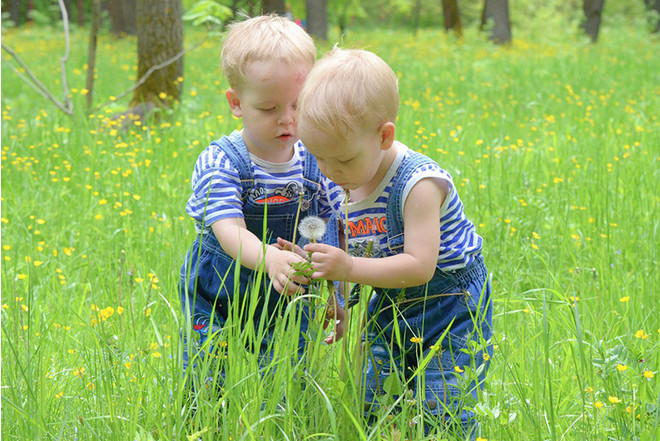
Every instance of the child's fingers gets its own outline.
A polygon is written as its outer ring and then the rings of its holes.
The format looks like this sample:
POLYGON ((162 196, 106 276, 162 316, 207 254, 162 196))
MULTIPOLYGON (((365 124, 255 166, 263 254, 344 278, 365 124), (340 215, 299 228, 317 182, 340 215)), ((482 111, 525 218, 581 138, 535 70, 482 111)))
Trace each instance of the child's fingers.
POLYGON ((304 246, 304 251, 313 253, 316 252, 326 252, 328 246, 329 248, 330 246, 326 244, 314 243, 309 243, 304 246))
POLYGON ((281 281, 273 282, 273 286, 280 294, 290 296, 297 294, 302 294, 306 291, 301 286, 287 279, 283 284, 281 281))
POLYGON ((283 247, 290 246, 292 243, 289 241, 280 237, 278 237, 277 240, 277 244, 283 247))
POLYGON ((327 278, 325 276, 325 272, 317 269, 317 270, 312 273, 310 277, 311 277, 312 280, 321 279, 327 278))
POLYGON ((278 237, 277 239, 277 243, 272 245, 278 249, 288 251, 292 251, 300 256, 304 258, 305 256, 304 250, 298 245, 294 246, 292 242, 278 237))
POLYGON ((296 283, 301 284, 308 284, 310 283, 310 279, 306 276, 302 274, 297 274, 295 273, 290 276, 289 280, 296 283))

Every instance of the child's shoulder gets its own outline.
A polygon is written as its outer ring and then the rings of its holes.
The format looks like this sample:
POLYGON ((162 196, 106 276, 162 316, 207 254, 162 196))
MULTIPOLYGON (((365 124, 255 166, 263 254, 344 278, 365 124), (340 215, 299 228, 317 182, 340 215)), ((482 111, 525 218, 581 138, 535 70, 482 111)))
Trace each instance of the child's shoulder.
POLYGON ((236 169, 238 165, 237 162, 243 160, 250 161, 246 148, 241 148, 242 139, 239 132, 234 132, 229 135, 224 136, 210 142, 208 146, 199 153, 196 163, 197 170, 222 169, 236 169))
POLYGON ((450 173, 443 169, 437 161, 423 153, 413 150, 402 144, 401 145, 405 149, 402 162, 400 166, 399 174, 404 174, 411 178, 423 174, 428 175, 431 177, 439 177, 445 179, 452 180, 450 173))

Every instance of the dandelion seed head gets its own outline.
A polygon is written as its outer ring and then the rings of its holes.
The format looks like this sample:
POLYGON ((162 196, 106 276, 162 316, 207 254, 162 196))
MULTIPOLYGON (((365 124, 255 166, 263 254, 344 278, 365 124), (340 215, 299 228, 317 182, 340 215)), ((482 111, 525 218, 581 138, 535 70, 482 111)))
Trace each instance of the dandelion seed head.
POLYGON ((298 227, 301 236, 311 241, 318 241, 322 239, 326 231, 326 224, 324 220, 316 216, 309 216, 302 219, 298 227))

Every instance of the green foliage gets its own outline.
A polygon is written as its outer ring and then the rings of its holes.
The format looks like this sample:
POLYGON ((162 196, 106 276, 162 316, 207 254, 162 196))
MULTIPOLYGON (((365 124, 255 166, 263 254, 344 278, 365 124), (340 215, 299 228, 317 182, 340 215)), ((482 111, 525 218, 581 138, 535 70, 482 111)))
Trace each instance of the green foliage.
POLYGON ((188 21, 197 26, 202 25, 208 28, 215 29, 221 31, 227 22, 233 15, 232 10, 217 0, 200 0, 193 5, 190 9, 186 11, 183 17, 183 21, 188 21))
MULTIPOLYGON (((70 120, 22 82, 2 59, 2 254, 1 285, 2 439, 214 440, 245 439, 428 440, 420 430, 420 404, 406 391, 398 409, 383 409, 372 427, 364 424, 359 390, 361 318, 369 287, 354 310, 347 338, 340 345, 324 346, 319 322, 307 336, 312 345, 304 364, 290 354, 296 353, 294 303, 312 300, 295 299, 284 305, 273 346, 283 363, 263 365, 244 345, 263 336, 263 327, 239 330, 231 326, 213 338, 220 355, 199 360, 213 369, 209 381, 202 371, 183 379, 180 335, 184 324, 177 289, 180 266, 195 233, 185 211, 194 161, 208 142, 241 126, 224 103, 225 82, 217 65, 220 44, 212 40, 186 55, 183 95, 179 106, 159 120, 130 124, 124 132, 109 117, 124 104, 70 120), (227 381, 220 385, 219 364, 225 362, 227 381)), ((484 239, 484 255, 493 279, 495 347, 485 388, 474 408, 482 423, 481 437, 491 440, 592 439, 649 440, 657 438, 660 386, 660 280, 657 269, 660 120, 660 59, 645 26, 632 25, 606 31, 597 46, 582 43, 559 27, 548 32, 517 36, 509 49, 495 48, 470 28, 460 44, 440 30, 421 30, 415 38, 406 30, 367 31, 354 28, 344 35, 343 46, 367 47, 384 57, 400 76, 401 103, 396 137, 413 149, 427 153, 451 173, 469 217, 484 239)), ((13 47, 51 90, 61 90, 58 57, 64 51, 60 34, 35 26, 3 32, 3 43, 13 47)), ((136 38, 117 39, 100 33, 95 100, 100 104, 136 82, 136 38)), ((67 73, 71 97, 77 109, 85 109, 87 31, 73 32, 67 73)), ((406 386, 391 379, 386 388, 399 393, 406 386)), ((185 36, 199 42, 204 35, 193 28, 185 36)), ((313 299, 329 295, 322 289, 313 299)))
MULTIPOLYGON (((514 35, 532 35, 559 31, 564 32, 567 28, 576 33, 579 24, 583 19, 582 0, 563 1, 559 0, 521 0, 510 3, 510 11, 514 35)), ((412 12, 417 0, 337 0, 328 3, 328 17, 330 22, 344 30, 348 28, 389 26, 408 27, 412 26, 412 12)), ((257 14, 260 10, 261 2, 218 0, 182 0, 186 18, 195 25, 222 30, 223 25, 236 13, 244 15, 257 14)), ((618 27, 627 23, 634 23, 652 30, 657 22, 657 13, 645 10, 644 0, 624 0, 615 2, 606 2, 603 17, 604 26, 618 27)), ((420 26, 439 29, 443 27, 442 5, 440 1, 432 0, 421 0, 420 26)), ((58 3, 51 0, 35 0, 32 15, 36 24, 53 24, 61 19, 58 3)), ((464 27, 478 27, 480 23, 483 1, 459 1, 457 1, 464 27)), ((287 3, 295 17, 304 19, 306 15, 306 3, 302 0, 292 0, 287 3)), ((72 6, 70 19, 73 23, 77 14, 77 2, 70 2, 72 6)), ((84 2, 84 15, 89 20, 91 9, 91 2, 84 2)), ((22 4, 20 24, 27 22, 26 8, 22 4)), ((7 14, 3 19, 3 27, 8 23, 7 14)))

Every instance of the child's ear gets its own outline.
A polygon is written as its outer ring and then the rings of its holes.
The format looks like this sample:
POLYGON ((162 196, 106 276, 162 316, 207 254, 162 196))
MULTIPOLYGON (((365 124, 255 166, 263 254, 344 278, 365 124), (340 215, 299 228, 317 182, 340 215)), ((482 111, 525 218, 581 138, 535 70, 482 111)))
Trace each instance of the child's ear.
POLYGON ((387 150, 392 146, 395 139, 395 124, 391 122, 384 122, 379 128, 379 134, 381 145, 381 150, 387 150))
POLYGON ((242 112, 241 107, 240 98, 237 93, 234 89, 227 89, 225 94, 229 105, 233 115, 238 118, 242 118, 242 112))

